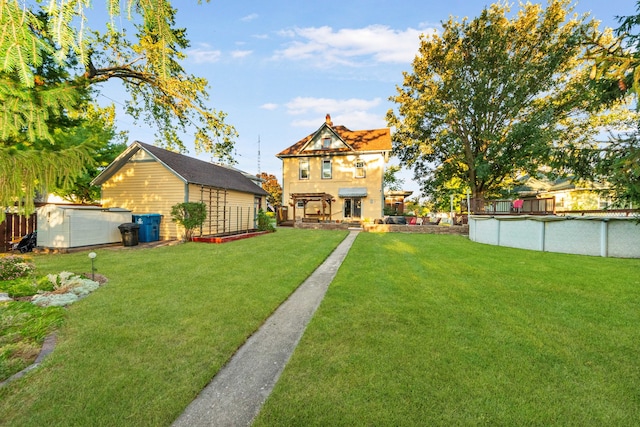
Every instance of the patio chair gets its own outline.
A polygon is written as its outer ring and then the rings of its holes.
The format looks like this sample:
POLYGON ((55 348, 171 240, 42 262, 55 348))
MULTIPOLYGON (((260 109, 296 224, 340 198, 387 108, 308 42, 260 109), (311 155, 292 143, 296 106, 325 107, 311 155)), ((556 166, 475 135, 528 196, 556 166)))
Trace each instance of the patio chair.
POLYGON ((522 209, 524 200, 520 199, 516 199, 513 203, 513 208, 515 212, 520 213, 522 209))

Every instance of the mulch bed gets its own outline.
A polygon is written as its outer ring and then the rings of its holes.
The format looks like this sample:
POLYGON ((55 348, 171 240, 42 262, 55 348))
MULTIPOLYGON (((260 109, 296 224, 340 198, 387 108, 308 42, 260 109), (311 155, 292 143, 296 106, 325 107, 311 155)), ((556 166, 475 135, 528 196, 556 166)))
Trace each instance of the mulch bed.
POLYGON ((192 237, 192 241, 196 242, 213 243, 217 244, 249 238, 254 237, 265 234, 270 233, 270 231, 259 231, 257 232, 253 232, 238 234, 223 236, 208 236, 192 237))

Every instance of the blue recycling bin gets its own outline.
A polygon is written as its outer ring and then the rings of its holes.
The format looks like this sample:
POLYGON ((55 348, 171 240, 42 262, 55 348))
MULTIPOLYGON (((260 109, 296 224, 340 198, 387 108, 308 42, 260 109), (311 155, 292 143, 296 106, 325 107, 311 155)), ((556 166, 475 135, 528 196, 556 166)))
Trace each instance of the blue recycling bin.
POLYGON ((131 216, 133 217, 133 222, 140 226, 138 236, 139 242, 151 242, 160 240, 159 237, 159 229, 162 216, 161 214, 135 214, 131 216))

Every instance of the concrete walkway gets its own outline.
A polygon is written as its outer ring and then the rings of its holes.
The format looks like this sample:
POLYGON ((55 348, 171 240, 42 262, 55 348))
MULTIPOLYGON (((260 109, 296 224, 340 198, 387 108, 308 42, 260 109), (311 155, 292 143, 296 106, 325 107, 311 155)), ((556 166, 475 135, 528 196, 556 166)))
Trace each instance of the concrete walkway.
POLYGON ((273 388, 300 339, 309 321, 320 304, 328 287, 349 250, 359 231, 352 231, 324 262, 266 321, 258 331, 251 336, 175 422, 172 426, 246 426, 250 425, 273 388))

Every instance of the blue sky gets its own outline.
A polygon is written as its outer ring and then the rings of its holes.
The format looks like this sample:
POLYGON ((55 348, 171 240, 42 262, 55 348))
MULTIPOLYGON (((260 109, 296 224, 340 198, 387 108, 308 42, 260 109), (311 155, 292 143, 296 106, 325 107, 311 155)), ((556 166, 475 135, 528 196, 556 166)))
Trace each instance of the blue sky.
MULTIPOLYGON (((178 9, 176 25, 186 28, 191 45, 183 65, 188 73, 207 78, 210 84, 210 106, 228 113, 227 121, 240 132, 236 144, 238 168, 253 173, 258 172, 258 161, 261 170, 276 175, 281 181, 281 161, 274 155, 318 129, 329 112, 334 123, 354 130, 386 127, 385 113, 395 105, 388 100, 402 82, 402 71, 411 71, 411 63, 418 50, 419 34, 439 31, 441 22, 452 16, 474 18, 490 2, 471 0, 324 0, 320 1, 248 0, 216 0, 200 5, 194 0, 176 0, 172 3, 178 9)), ((575 11, 581 14, 588 12, 605 26, 617 27, 615 16, 635 14, 636 0, 583 0, 576 4, 575 11)), ((118 118, 118 128, 129 131, 130 140, 154 143, 153 131, 121 114, 118 118)), ((405 188, 419 195, 419 186, 412 182, 412 172, 404 172, 405 188)), ((205 153, 197 156, 187 135, 190 156, 211 160, 205 153)), ((104 94, 119 103, 117 91, 104 94)))

